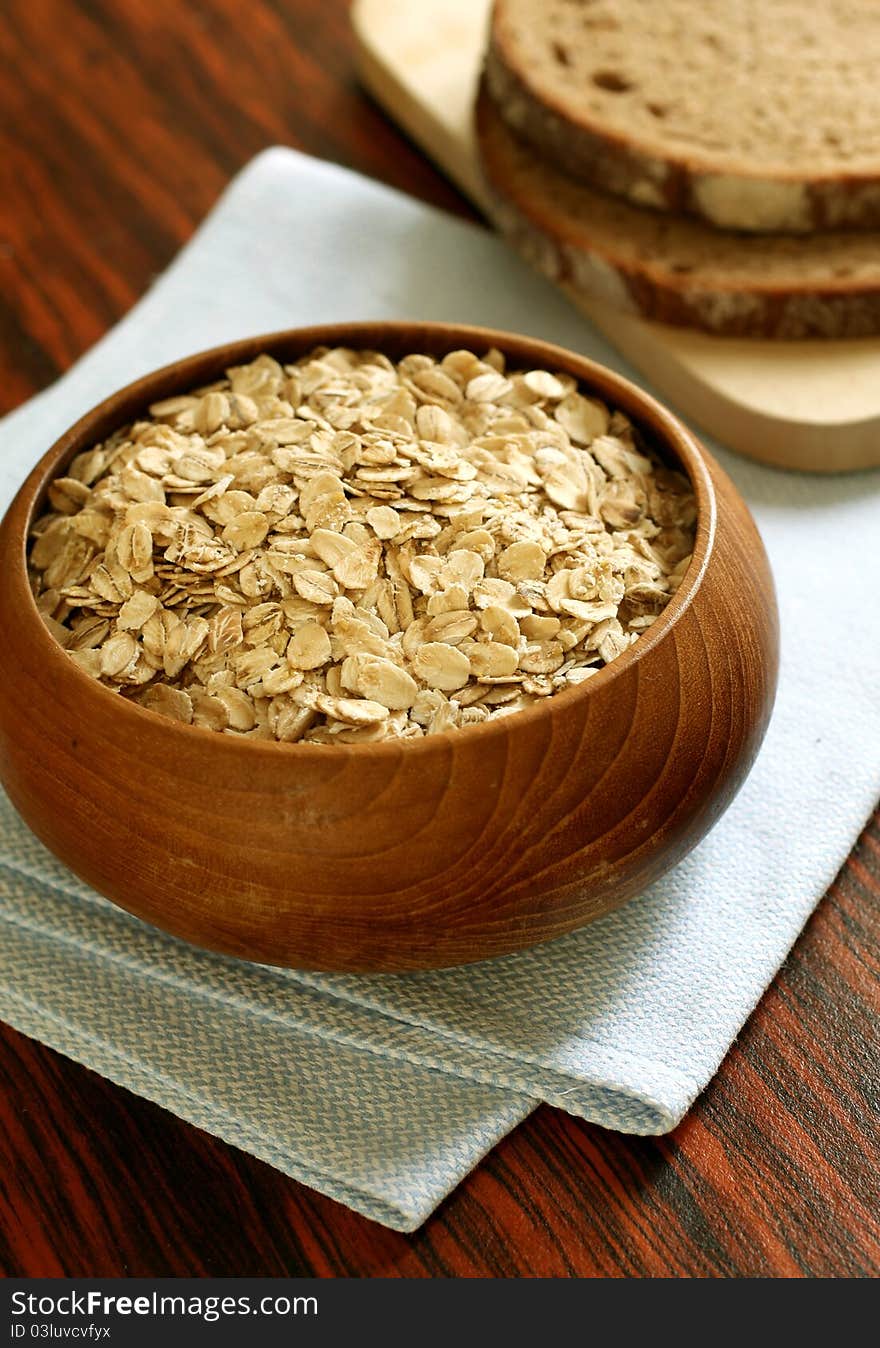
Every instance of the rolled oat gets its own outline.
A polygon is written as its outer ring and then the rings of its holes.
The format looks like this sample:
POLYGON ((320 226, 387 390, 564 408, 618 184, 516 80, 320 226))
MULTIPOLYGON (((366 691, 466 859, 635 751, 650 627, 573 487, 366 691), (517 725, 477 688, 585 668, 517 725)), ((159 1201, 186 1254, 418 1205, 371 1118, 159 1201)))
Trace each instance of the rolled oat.
POLYGON ((28 564, 37 605, 50 630, 85 672, 141 706, 179 721, 249 737, 328 744, 417 736, 463 727, 512 713, 585 679, 626 650, 656 619, 684 576, 693 546, 695 505, 688 482, 649 451, 625 416, 580 391, 570 374, 543 370, 509 371, 500 352, 454 351, 440 361, 415 353, 395 363, 380 353, 321 348, 291 366, 262 355, 206 388, 155 403, 147 416, 79 455, 49 489, 49 509, 34 525, 28 564))

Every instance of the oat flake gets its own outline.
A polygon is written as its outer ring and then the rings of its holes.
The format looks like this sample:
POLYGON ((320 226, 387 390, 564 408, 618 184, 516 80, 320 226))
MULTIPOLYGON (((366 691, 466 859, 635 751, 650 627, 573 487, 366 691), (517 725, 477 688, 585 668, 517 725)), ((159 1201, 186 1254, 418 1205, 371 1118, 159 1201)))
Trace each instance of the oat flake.
POLYGON ((507 370, 502 353, 455 351, 439 361, 418 353, 393 363, 381 353, 322 348, 290 366, 263 355, 207 387, 156 403, 145 417, 78 456, 48 490, 48 510, 33 527, 28 569, 45 624, 84 672, 156 714, 228 734, 330 745, 415 737, 483 723, 583 682, 629 647, 661 613, 686 571, 693 545, 696 506, 687 480, 653 455, 623 414, 582 393, 566 372, 507 370))

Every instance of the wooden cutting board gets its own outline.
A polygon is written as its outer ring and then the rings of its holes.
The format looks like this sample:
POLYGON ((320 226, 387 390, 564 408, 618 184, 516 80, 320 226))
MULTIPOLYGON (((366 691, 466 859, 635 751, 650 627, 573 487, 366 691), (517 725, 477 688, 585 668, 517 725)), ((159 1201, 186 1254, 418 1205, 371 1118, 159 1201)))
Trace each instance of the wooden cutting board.
MULTIPOLYGON (((631 318, 595 301, 576 301, 601 331, 682 413, 724 443, 752 457, 781 467, 830 472, 880 465, 880 338, 835 341, 774 342, 720 338, 631 318)), ((490 0, 354 0, 353 15, 362 80, 373 96, 478 206, 482 206, 470 112, 483 51, 490 0)))

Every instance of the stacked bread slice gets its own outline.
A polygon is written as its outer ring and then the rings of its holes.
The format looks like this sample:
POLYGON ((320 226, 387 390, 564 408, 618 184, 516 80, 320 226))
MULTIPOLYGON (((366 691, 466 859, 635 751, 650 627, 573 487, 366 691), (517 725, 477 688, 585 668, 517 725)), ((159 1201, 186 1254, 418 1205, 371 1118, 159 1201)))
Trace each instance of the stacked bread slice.
POLYGON ((476 112, 478 148, 491 206, 501 230, 541 269, 585 296, 596 296, 645 317, 728 335, 790 338, 866 336, 880 334, 880 80, 880 3, 868 0, 638 0, 495 0, 486 65, 476 112))

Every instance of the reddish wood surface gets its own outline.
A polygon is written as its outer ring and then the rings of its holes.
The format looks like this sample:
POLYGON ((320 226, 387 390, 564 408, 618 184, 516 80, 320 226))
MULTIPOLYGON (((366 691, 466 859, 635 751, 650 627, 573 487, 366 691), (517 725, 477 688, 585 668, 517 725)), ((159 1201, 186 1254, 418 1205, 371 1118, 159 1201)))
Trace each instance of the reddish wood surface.
MULTIPOLYGON (((623 1138, 543 1108, 500 1145, 415 1237, 385 1231, 7 1029, 0 1032, 0 1272, 29 1275, 190 1274, 716 1276, 874 1276, 880 1272, 876 1042, 880 924, 880 818, 875 818, 706 1094, 674 1135, 660 1140, 623 1138)), ((237 167, 266 144, 282 141, 349 164, 464 214, 465 206, 356 89, 344 0, 252 0, 245 25, 233 0, 5 0, 0 15, 0 370, 0 411, 47 384, 124 312, 187 237, 237 167)))
POLYGON ((0 780, 32 830, 80 877, 130 911, 188 941, 264 963, 336 970, 398 971, 475 962, 560 936, 639 894, 699 842, 740 787, 762 741, 775 694, 779 624, 767 557, 747 508, 730 480, 679 421, 629 381, 558 346, 483 328, 383 322, 324 326, 253 337, 180 360, 111 395, 60 438, 31 473, 0 526, 0 628, 11 635, 0 647, 0 780), (583 686, 547 699, 515 716, 419 740, 335 747, 243 741, 154 716, 83 674, 48 633, 34 605, 23 560, 32 522, 44 509, 47 486, 77 456, 153 403, 209 382, 267 350, 284 364, 326 345, 382 351, 396 360, 414 350, 441 357, 454 350, 500 348, 511 368, 564 370, 607 405, 625 412, 659 450, 688 472, 698 511, 692 567, 661 617, 636 644, 583 686))

